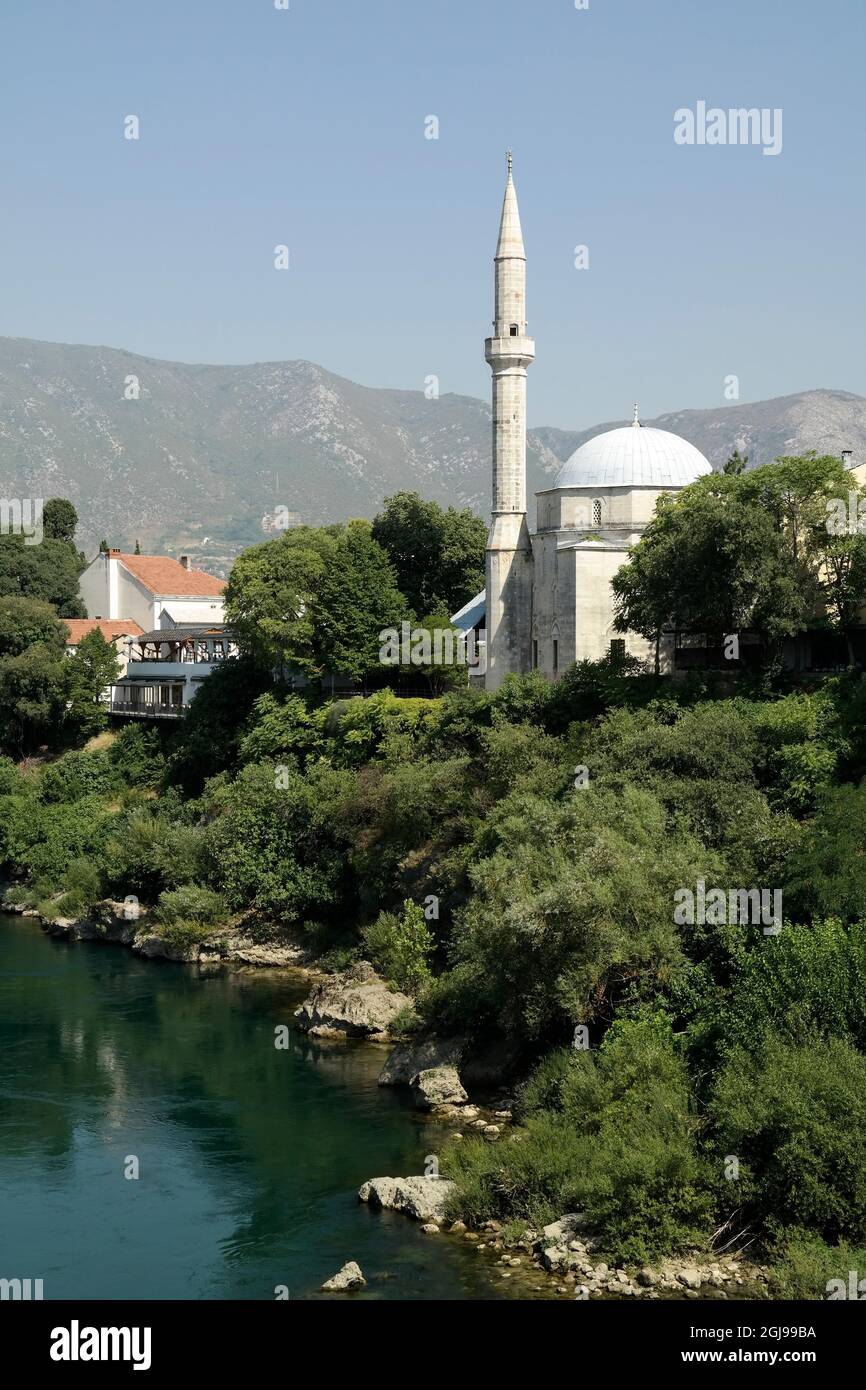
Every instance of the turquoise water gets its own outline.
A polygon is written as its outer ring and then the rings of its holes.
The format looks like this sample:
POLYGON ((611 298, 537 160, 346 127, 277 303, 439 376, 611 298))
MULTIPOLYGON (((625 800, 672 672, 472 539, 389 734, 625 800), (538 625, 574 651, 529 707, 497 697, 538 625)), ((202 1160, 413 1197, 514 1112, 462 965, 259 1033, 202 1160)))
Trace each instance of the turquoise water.
POLYGON ((405 1216, 370 1212, 354 1195, 362 1182, 373 1175, 420 1173, 442 1134, 411 1109, 404 1097, 375 1085, 386 1051, 365 1044, 315 1042, 294 1030, 292 1014, 307 988, 292 972, 211 970, 139 959, 119 946, 55 942, 30 919, 0 918, 0 1278, 43 1278, 45 1298, 273 1299, 276 1286, 286 1285, 291 1299, 317 1297, 320 1284, 349 1259, 357 1260, 370 1284, 358 1297, 386 1299, 483 1299, 495 1296, 474 1251, 452 1238, 426 1237, 405 1216), (293 1027, 289 1050, 274 1047, 274 1028, 285 1023, 293 1027), (131 1156, 138 1159, 138 1179, 123 1176, 131 1156))

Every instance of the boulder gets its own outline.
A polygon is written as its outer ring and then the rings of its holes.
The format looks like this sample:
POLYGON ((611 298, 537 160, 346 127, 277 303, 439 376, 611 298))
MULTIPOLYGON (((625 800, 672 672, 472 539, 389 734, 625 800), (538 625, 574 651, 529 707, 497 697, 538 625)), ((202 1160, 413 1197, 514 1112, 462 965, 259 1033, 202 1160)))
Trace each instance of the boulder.
POLYGON ((585 1228, 585 1217, 580 1213, 566 1213, 555 1222, 544 1227, 542 1233, 546 1245, 566 1243, 576 1238, 577 1234, 585 1228))
POLYGON ((556 1273, 568 1267, 568 1253, 563 1247, 552 1244, 542 1249, 540 1256, 540 1262, 545 1270, 551 1273, 556 1273))
POLYGON ((200 947, 198 943, 179 945, 170 942, 163 937, 155 933, 149 933, 136 937, 131 948, 143 956, 150 958, 161 958, 178 962, 189 963, 199 960, 200 947))
POLYGON ((373 1037, 387 1038, 389 1026, 400 1012, 412 1005, 409 996, 391 991, 367 962, 361 962, 343 974, 326 979, 317 984, 295 1014, 302 1030, 316 1036, 373 1037))
POLYGON ((125 903, 105 900, 95 904, 84 917, 72 919, 65 918, 43 919, 43 924, 49 934, 73 941, 104 941, 131 946, 142 924, 140 919, 145 915, 145 909, 139 909, 140 916, 134 919, 125 917, 125 903))
POLYGON ((447 1105, 461 1105, 469 1099, 462 1085, 456 1067, 452 1066, 437 1066, 419 1072, 411 1079, 411 1086, 416 1107, 427 1110, 447 1105))
POLYGON ((325 1291, 351 1291, 365 1286, 366 1281, 358 1264, 353 1261, 349 1261, 335 1275, 320 1287, 325 1291))
POLYGON ((676 1278, 678 1282, 690 1290, 699 1290, 702 1282, 700 1273, 695 1267, 689 1267, 677 1272, 676 1278))
POLYGON ((379 1086, 411 1085, 413 1077, 427 1070, 458 1066, 465 1046, 465 1040, 461 1038, 440 1039, 430 1038, 420 1042, 410 1042, 398 1044, 389 1055, 378 1081, 379 1086))
POLYGON ((403 1178, 381 1177, 370 1180, 362 1185, 358 1193, 359 1200, 369 1203, 372 1209, 388 1209, 401 1212, 420 1222, 441 1225, 444 1219, 448 1200, 455 1188, 455 1184, 443 1178, 419 1176, 412 1176, 403 1178))

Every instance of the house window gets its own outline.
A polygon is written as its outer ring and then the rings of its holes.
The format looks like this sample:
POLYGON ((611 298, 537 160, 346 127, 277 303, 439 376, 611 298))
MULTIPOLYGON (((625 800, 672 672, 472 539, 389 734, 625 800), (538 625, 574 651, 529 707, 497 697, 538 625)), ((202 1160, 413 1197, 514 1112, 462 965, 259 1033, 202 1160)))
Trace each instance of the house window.
POLYGON ((538 644, 537 640, 533 640, 533 658, 532 662, 533 666, 533 669, 537 669, 538 665, 538 644))
POLYGON ((510 336, 514 337, 518 336, 519 326, 518 324, 510 324, 510 336))
POLYGON ((552 647, 553 661, 553 671, 555 675, 558 671, 558 639, 553 639, 552 647))
POLYGON ((592 517, 593 525, 597 526, 601 524, 602 518, 602 504, 600 499, 594 499, 592 506, 592 517))

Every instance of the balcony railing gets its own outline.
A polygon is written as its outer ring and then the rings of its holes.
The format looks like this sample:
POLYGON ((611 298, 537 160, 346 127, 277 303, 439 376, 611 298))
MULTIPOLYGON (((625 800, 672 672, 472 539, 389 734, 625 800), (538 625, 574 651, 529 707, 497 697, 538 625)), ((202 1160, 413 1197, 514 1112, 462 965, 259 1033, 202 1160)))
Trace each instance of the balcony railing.
POLYGON ((186 705, 163 702, 150 704, 115 700, 111 700, 108 707, 111 714, 122 717, 139 718, 171 718, 178 719, 182 717, 186 709, 186 705))

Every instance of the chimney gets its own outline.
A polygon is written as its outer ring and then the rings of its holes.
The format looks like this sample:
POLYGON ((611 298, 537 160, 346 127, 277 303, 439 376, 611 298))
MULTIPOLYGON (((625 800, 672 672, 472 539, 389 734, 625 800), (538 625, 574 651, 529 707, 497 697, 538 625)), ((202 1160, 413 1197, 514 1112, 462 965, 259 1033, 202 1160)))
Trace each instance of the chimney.
POLYGON ((844 449, 841 453, 841 458, 844 468, 850 468, 853 466, 853 450, 849 449, 844 449))
POLYGON ((119 548, 109 548, 107 552, 109 556, 114 557, 118 556, 122 553, 119 548))
POLYGON ((186 570, 190 570, 190 557, 187 555, 181 555, 179 558, 179 562, 182 567, 186 570))

